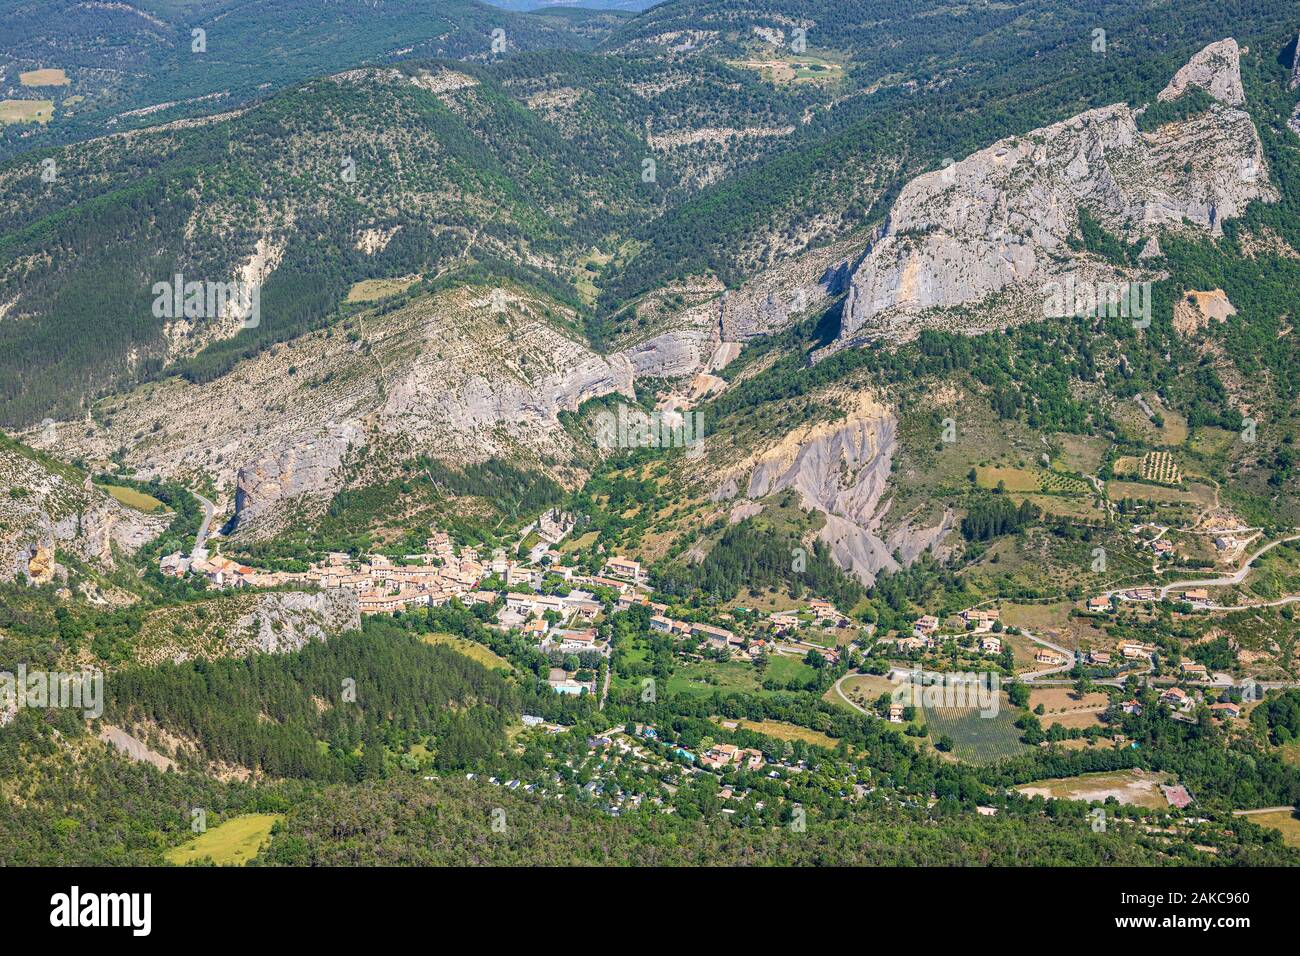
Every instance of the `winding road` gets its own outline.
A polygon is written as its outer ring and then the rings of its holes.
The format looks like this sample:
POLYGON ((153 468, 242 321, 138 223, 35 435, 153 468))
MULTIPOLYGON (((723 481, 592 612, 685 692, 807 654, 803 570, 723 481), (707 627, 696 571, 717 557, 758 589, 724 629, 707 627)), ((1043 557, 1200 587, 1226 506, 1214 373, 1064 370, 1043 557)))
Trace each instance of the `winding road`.
POLYGON ((1020 633, 1032 641, 1060 655, 1065 663, 1048 668, 1020 675, 1012 679, 1027 683, 1032 683, 1044 677, 1073 669, 1075 662, 1075 653, 1059 645, 1054 644, 1026 630, 1022 629, 1020 633))
POLYGON ((1254 561, 1273 548, 1283 543, 1300 539, 1300 535, 1293 536, 1278 539, 1260 548, 1249 557, 1236 572, 1229 576, 1211 579, 1176 582, 1162 586, 1158 592, 1161 599, 1164 599, 1170 590, 1177 588, 1220 586, 1231 586, 1239 584, 1245 579, 1254 561))
POLYGON ((845 694, 842 689, 842 685, 845 680, 852 676, 862 676, 862 672, 858 671, 850 671, 841 676, 833 685, 836 694, 847 704, 855 710, 867 716, 876 717, 877 715, 872 712, 865 709, 849 698, 845 694))
POLYGON ((215 512, 215 504, 198 492, 190 490, 191 494, 202 504, 205 514, 197 534, 194 548, 196 552, 203 549, 209 536, 211 523, 215 512))

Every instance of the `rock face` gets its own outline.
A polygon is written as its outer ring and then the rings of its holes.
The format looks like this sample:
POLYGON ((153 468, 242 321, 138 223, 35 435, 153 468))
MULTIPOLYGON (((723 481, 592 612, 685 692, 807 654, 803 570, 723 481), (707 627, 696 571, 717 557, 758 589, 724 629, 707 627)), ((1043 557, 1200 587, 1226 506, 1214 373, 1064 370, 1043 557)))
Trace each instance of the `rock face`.
POLYGON ((360 437, 360 429, 354 424, 328 427, 323 434, 303 440, 277 454, 265 456, 247 464, 239 470, 236 482, 235 508, 239 522, 245 523, 253 521, 274 506, 306 496, 323 494, 338 485, 337 472, 347 452, 360 437))
MULTIPOLYGON (((852 279, 841 328, 841 344, 903 323, 915 329, 927 311, 997 304, 1000 324, 1044 315, 1042 287, 1080 270, 1091 281, 1115 281, 1130 278, 1074 252, 1068 242, 1078 232, 1081 206, 1108 231, 1134 242, 1163 231, 1199 230, 1219 234, 1223 220, 1239 216, 1251 200, 1277 198, 1268 178, 1258 135, 1247 113, 1239 109, 1241 85, 1236 43, 1229 40, 1207 46, 1181 71, 1162 96, 1197 85, 1220 101, 1204 114, 1145 133, 1137 127, 1137 112, 1122 104, 1096 109, 1026 135, 1005 139, 945 169, 918 177, 905 186, 891 211, 882 238, 871 247, 852 279)), ((961 327, 967 315, 938 319, 961 327)))
POLYGON ((213 660, 262 653, 291 653, 311 642, 325 640, 361 627, 357 595, 349 589, 322 591, 227 592, 219 598, 200 603, 205 615, 200 626, 195 626, 191 611, 195 606, 158 608, 144 618, 132 649, 134 662, 146 666, 200 659, 213 660))
POLYGON ((744 497, 731 508, 734 521, 756 512, 757 500, 792 488, 799 493, 802 507, 816 509, 826 517, 819 534, 836 562, 869 585, 880 571, 900 568, 895 552, 908 564, 923 551, 938 545, 951 527, 951 515, 934 528, 920 529, 904 524, 886 533, 882 524, 889 507, 888 484, 896 443, 897 419, 868 396, 860 396, 857 407, 842 421, 799 427, 743 467, 739 479, 734 475, 724 480, 715 497, 722 500, 738 495, 741 480, 745 481, 744 497))
POLYGON ((1174 304, 1173 326, 1176 332, 1184 336, 1193 335, 1213 322, 1222 323, 1238 312, 1232 304, 1223 290, 1217 288, 1209 291, 1200 291, 1190 290, 1174 304))
POLYGON ((1298 33, 1294 49, 1292 70, 1289 88, 1293 90, 1300 88, 1300 35, 1298 33))
POLYGON ((361 625, 356 594, 350 590, 342 589, 315 593, 279 592, 260 595, 254 608, 236 621, 230 649, 237 655, 259 652, 266 653, 288 653, 298 650, 311 641, 320 641, 347 631, 360 629, 361 625))
POLYGON ((113 423, 106 428, 94 421, 60 428, 50 444, 64 454, 97 458, 125 445, 129 467, 141 475, 212 481, 235 506, 239 535, 274 534, 277 522, 298 503, 309 513, 350 482, 374 484, 387 479, 384 467, 425 453, 456 466, 497 456, 528 468, 548 459, 568 461, 574 448, 558 417, 590 399, 615 392, 631 398, 638 364, 648 371, 693 364, 688 349, 675 356, 671 340, 653 343, 632 354, 600 355, 576 334, 573 314, 551 299, 514 290, 461 286, 418 299, 400 309, 361 315, 351 336, 332 330, 309 334, 245 360, 216 381, 200 385, 176 379, 137 389, 114 401, 113 423), (132 442, 130 435, 147 431, 149 442, 132 442))
MULTIPOLYGON (((855 237, 822 249, 818 249, 787 261, 754 277, 739 289, 726 293, 719 302, 719 320, 722 340, 742 343, 758 335, 770 334, 785 329, 796 319, 826 306, 829 300, 844 291, 861 257, 861 238, 855 237)), ((867 239, 873 243, 879 236, 878 230, 867 239)))
POLYGON ((1177 72, 1169 84, 1158 95, 1158 101, 1165 102, 1175 100, 1190 86, 1200 87, 1221 103, 1238 107, 1246 102, 1240 75, 1240 52, 1235 39, 1229 38, 1206 46, 1177 72))
POLYGON ((159 534, 170 520, 164 516, 147 515, 121 505, 72 469, 44 460, 29 449, 0 438, 0 581, 20 580, 43 585, 66 573, 55 561, 56 549, 111 570, 115 565, 114 547, 130 555, 159 534))

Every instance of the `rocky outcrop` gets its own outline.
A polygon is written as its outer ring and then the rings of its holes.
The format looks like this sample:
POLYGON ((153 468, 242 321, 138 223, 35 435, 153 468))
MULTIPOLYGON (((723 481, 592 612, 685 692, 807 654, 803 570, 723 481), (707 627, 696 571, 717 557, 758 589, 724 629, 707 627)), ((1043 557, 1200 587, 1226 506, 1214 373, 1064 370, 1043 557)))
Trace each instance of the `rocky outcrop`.
POLYGON ((236 482, 235 505, 237 524, 247 525, 275 506, 301 497, 325 494, 340 484, 338 471, 348 451, 360 439, 360 429, 355 423, 328 427, 320 434, 304 439, 280 452, 256 459, 239 470, 236 482))
POLYGON ((291 653, 314 641, 323 641, 361 627, 357 593, 344 589, 318 591, 227 592, 197 605, 169 606, 156 609, 145 616, 132 645, 133 662, 146 666, 200 659, 213 660, 262 653, 291 653), (194 612, 201 607, 201 618, 194 612))
POLYGON ((115 549, 130 555, 157 536, 169 522, 165 515, 148 515, 123 506, 72 469, 43 458, 23 447, 0 437, 0 581, 20 580, 41 585, 65 576, 67 571, 55 561, 58 550, 109 570, 116 565, 115 549))
POLYGON ((708 328, 688 328, 666 332, 619 352, 629 362, 636 376, 658 378, 675 378, 694 375, 708 364, 709 359, 716 349, 718 341, 716 330, 708 328))
POLYGON ((1209 326, 1211 322, 1222 323, 1238 312, 1232 304, 1223 290, 1217 288, 1209 291, 1201 291, 1189 290, 1174 304, 1173 323, 1174 330, 1180 335, 1189 336, 1209 326))
MULTIPOLYGON (((831 300, 845 291, 861 256, 862 236, 857 236, 791 259, 750 279, 741 288, 725 293, 719 303, 719 322, 723 341, 744 342, 756 336, 770 334, 787 328, 795 321, 826 307, 831 300)), ((870 234, 867 242, 874 242, 880 234, 878 230, 870 234)))
POLYGON ((1239 106, 1245 103, 1245 96, 1240 75, 1240 52, 1235 39, 1229 38, 1209 45, 1193 56, 1191 60, 1178 71, 1170 82, 1158 95, 1157 99, 1162 102, 1172 101, 1180 96, 1191 86, 1200 87, 1221 103, 1232 106, 1239 106))
POLYGON ((236 620, 230 650, 237 656, 255 652, 268 653, 289 653, 300 649, 308 643, 353 630, 359 630, 361 626, 357 597, 351 590, 340 589, 315 593, 279 592, 260 595, 254 608, 236 620))
POLYGON ((744 497, 733 504, 731 514, 734 521, 756 512, 755 504, 761 499, 792 488, 799 493, 802 507, 822 512, 825 522, 818 534, 838 564, 869 584, 881 570, 897 570, 901 563, 910 563, 923 551, 938 545, 951 527, 951 515, 933 528, 914 528, 905 522, 887 532, 883 523, 889 508, 888 486, 896 443, 897 419, 868 396, 859 396, 857 406, 841 421, 799 427, 740 467, 739 474, 726 476, 714 497, 721 501, 737 496, 744 480, 744 497))
POLYGON ((1289 87, 1292 91, 1300 87, 1300 34, 1298 34, 1293 49, 1293 61, 1289 87))
MULTIPOLYGON (((1078 270, 1110 268, 1075 251, 1069 242, 1078 232, 1081 206, 1108 231, 1135 243, 1163 230, 1220 233, 1223 221, 1240 215, 1251 200, 1273 201, 1277 194, 1269 183, 1260 141, 1248 114, 1239 109, 1241 84, 1236 43, 1228 40, 1205 48, 1180 72, 1165 93, 1197 84, 1220 101, 1204 114, 1145 133, 1137 127, 1138 112, 1122 104, 1096 109, 1023 136, 1007 138, 957 163, 908 182, 891 210, 883 233, 854 273, 842 322, 840 343, 901 325, 913 329, 937 317, 929 312, 996 304, 1000 324, 1043 316, 1043 286, 1078 270)), ((1125 280, 1111 270, 1087 277, 1093 281, 1125 280)), ((950 323, 962 328, 965 312, 950 323)))

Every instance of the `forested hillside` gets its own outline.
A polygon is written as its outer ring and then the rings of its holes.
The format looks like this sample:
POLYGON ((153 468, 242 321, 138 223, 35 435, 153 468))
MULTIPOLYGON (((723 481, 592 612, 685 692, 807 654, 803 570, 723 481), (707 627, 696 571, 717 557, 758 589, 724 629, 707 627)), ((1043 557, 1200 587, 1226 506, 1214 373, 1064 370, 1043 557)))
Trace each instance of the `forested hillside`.
POLYGON ((0 158, 32 148, 236 106, 302 80, 352 66, 445 56, 485 61, 510 50, 583 48, 595 44, 616 21, 596 13, 574 16, 533 16, 499 9, 471 0, 440 0, 436 5, 416 0, 387 0, 383 4, 321 3, 314 0, 145 0, 132 4, 85 4, 67 0, 33 3, 22 0, 5 0, 0 10, 0 94, 30 97, 34 91, 19 84, 18 72, 44 68, 63 69, 68 84, 39 91, 56 97, 54 120, 42 127, 0 125, 0 158), (494 52, 494 29, 501 38, 494 52))

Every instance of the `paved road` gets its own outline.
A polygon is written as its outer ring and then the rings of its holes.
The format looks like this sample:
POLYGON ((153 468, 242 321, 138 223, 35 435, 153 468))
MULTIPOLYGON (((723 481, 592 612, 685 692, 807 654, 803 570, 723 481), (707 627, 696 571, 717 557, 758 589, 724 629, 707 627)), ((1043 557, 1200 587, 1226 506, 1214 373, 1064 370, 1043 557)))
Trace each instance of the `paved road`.
POLYGON ((1279 812, 1294 812, 1297 807, 1288 805, 1283 806, 1242 810, 1234 810, 1233 815, 1243 816, 1279 812))
MULTIPOLYGON (((1261 556, 1280 544, 1300 539, 1300 535, 1292 535, 1272 542, 1260 548, 1247 558, 1233 574, 1217 578, 1177 581, 1160 586, 1157 592, 1159 598, 1164 599, 1171 590, 1201 587, 1233 586, 1241 583, 1247 575, 1253 563, 1261 556)), ((1115 595, 1148 585, 1130 584, 1102 592, 1102 596, 1109 598, 1115 595)), ((1266 605, 1262 604, 1257 606, 1271 606, 1288 603, 1300 599, 1300 595, 1294 595, 1266 605)), ((1257 605, 1240 605, 1241 609, 1257 605)))
POLYGON ((1161 599, 1165 598, 1170 590, 1177 588, 1183 589, 1197 587, 1222 586, 1231 586, 1239 584, 1245 579, 1254 561, 1273 548, 1283 543, 1300 539, 1300 535, 1294 535, 1286 538, 1281 538, 1266 545, 1254 552, 1242 565, 1238 570, 1231 575, 1218 578, 1176 582, 1164 585, 1159 590, 1159 595, 1161 599))
POLYGON ((1073 668, 1075 661, 1075 655, 1073 651, 1052 643, 1026 630, 1021 630, 1022 635, 1060 655, 1065 660, 1063 664, 1021 675, 1014 679, 1027 683, 1033 683, 1049 675, 1059 673, 1073 668))
POLYGON ((215 511, 215 504, 199 493, 191 490, 191 494, 200 501, 204 508, 205 515, 196 537, 195 547, 196 551, 203 548, 209 535, 209 530, 215 511))
POLYGON ((860 672, 851 671, 843 675, 837 680, 833 686, 836 693, 842 700, 855 710, 867 716, 876 717, 877 715, 860 706, 845 695, 842 689, 842 684, 845 679, 852 676, 860 676, 860 672))

